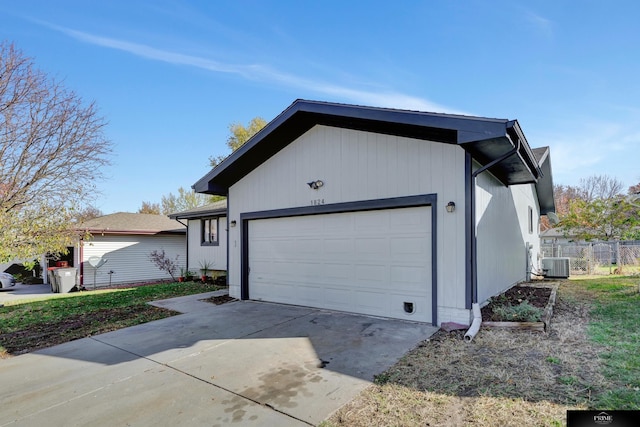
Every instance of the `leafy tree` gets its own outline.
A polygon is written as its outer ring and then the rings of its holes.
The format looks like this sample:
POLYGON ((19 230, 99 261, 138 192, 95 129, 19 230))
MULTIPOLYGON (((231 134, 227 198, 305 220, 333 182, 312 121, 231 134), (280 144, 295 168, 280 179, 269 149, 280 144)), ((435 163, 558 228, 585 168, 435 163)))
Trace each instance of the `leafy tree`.
MULTIPOLYGON (((227 140, 227 145, 231 150, 233 152, 239 148, 253 136, 266 126, 267 122, 261 117, 255 117, 248 123, 246 127, 240 123, 233 123, 229 125, 230 134, 227 140)), ((218 156, 213 156, 209 158, 210 166, 215 167, 228 156, 220 155, 218 156)))
MULTIPOLYGON (((592 202, 597 199, 609 200, 620 196, 623 186, 622 182, 607 175, 593 175, 589 177, 580 179, 579 185, 575 186, 558 184, 554 185, 554 189, 555 213, 562 219, 565 215, 569 214, 570 208, 570 204, 576 201, 592 202)), ((545 230, 552 227, 547 218, 542 218, 541 223, 541 229, 545 230)))
POLYGON ((187 190, 182 187, 179 187, 177 196, 171 193, 165 196, 163 194, 161 201, 161 213, 166 215, 191 209, 211 203, 219 198, 214 198, 210 196, 198 193, 192 190, 187 190))
POLYGON ((569 211, 562 217, 559 225, 564 232, 574 234, 578 239, 591 240, 595 239, 606 240, 625 239, 637 232, 637 228, 640 224, 640 208, 624 197, 620 196, 607 199, 599 198, 590 201, 579 199, 571 201, 569 205, 569 211))
POLYGON ((141 206, 138 210, 138 213, 147 214, 153 214, 160 215, 161 213, 161 208, 159 203, 153 203, 145 201, 143 201, 141 206))
POLYGON ((109 163, 112 144, 102 135, 106 122, 99 116, 94 103, 85 104, 80 97, 36 68, 31 60, 12 44, 0 41, 0 263, 14 259, 34 259, 47 252, 64 252, 74 241, 73 221, 82 206, 95 197, 95 181, 102 177, 101 168, 109 163))

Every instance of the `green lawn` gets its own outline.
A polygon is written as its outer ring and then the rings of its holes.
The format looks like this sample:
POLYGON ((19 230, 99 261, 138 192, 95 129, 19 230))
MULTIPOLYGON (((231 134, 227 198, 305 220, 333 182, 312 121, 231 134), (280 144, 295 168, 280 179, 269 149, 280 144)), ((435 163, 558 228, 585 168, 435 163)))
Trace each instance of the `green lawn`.
POLYGON ((215 285, 196 282, 169 283, 141 286, 128 288, 79 292, 75 293, 53 295, 49 298, 35 301, 17 301, 9 303, 0 309, 0 357, 18 354, 85 337, 174 315, 178 313, 148 305, 151 301, 212 291, 221 289, 215 285))
POLYGON ((594 296, 594 305, 591 315, 591 320, 588 330, 590 339, 605 348, 600 355, 603 368, 603 374, 611 380, 616 386, 599 397, 597 407, 615 409, 640 409, 640 277, 622 277, 584 280, 585 289, 594 296))

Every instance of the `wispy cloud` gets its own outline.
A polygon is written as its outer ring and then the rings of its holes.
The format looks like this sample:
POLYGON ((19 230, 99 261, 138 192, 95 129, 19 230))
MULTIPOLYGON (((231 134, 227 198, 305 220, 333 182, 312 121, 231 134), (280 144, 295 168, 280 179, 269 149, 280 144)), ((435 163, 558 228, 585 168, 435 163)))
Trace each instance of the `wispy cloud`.
POLYGON ((553 22, 546 18, 527 9, 524 14, 526 20, 533 25, 535 29, 544 35, 545 37, 550 38, 553 36, 553 22))
POLYGON ((592 118, 583 118, 566 121, 563 129, 541 135, 537 135, 532 138, 542 145, 550 145, 554 175, 556 183, 575 185, 579 179, 592 175, 600 175, 605 174, 622 180, 626 185, 637 179, 635 161, 635 157, 627 155, 635 151, 640 135, 640 131, 634 124, 607 122, 592 118))
POLYGON ((391 90, 373 91, 362 89, 357 89, 303 77, 277 70, 267 65, 261 64, 233 64, 202 57, 184 54, 157 48, 142 44, 97 35, 51 24, 41 22, 41 24, 83 42, 102 47, 126 52, 144 58, 176 65, 195 67, 217 73, 226 73, 238 75, 249 80, 262 81, 296 89, 301 89, 325 96, 331 96, 362 104, 406 109, 463 114, 467 113, 417 97, 401 93, 391 90))

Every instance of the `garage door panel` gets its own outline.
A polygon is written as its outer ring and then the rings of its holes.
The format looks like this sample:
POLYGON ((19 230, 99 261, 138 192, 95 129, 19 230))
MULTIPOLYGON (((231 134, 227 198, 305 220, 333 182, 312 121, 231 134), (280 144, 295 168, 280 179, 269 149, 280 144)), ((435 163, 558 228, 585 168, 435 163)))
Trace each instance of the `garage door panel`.
POLYGON ((334 233, 337 235, 343 235, 349 232, 353 227, 353 219, 352 217, 337 215, 329 215, 322 218, 324 230, 329 233, 334 233))
POLYGON ((427 206, 419 207, 255 220, 249 221, 249 298, 285 303, 427 322, 431 321, 431 209, 427 206), (404 302, 414 303, 414 314, 405 313, 404 302))
POLYGON ((408 261, 407 257, 410 256, 409 260, 414 260, 422 263, 424 255, 429 250, 427 247, 427 240, 431 241, 429 237, 425 232, 424 234, 408 237, 399 237, 390 239, 390 253, 394 260, 403 261, 408 261))
POLYGON ((367 292, 356 292, 355 305, 359 312, 363 312, 369 314, 378 314, 388 312, 388 298, 386 298, 386 292, 381 291, 377 292, 373 291, 367 292))
POLYGON ((388 239, 382 238, 355 238, 355 252, 358 256, 357 260, 363 260, 372 259, 372 257, 388 257, 390 253, 389 248, 389 243, 388 239))
POLYGON ((324 297, 325 298, 326 308, 339 310, 350 311, 352 304, 354 292, 353 290, 342 287, 327 287, 324 297))
POLYGON ((373 282, 388 283, 390 279, 389 271, 387 266, 383 266, 374 264, 360 264, 355 266, 355 277, 356 281, 361 282, 366 286, 368 282, 373 282))
POLYGON ((326 238, 324 241, 324 254, 329 256, 338 257, 344 254, 348 254, 353 252, 354 246, 352 239, 342 238, 326 238))
POLYGON ((352 264, 341 264, 328 262, 324 264, 324 268, 323 275, 330 279, 334 279, 353 280, 354 278, 353 273, 353 269, 352 264))
POLYGON ((419 287, 428 279, 427 274, 427 270, 422 267, 408 266, 392 266, 390 270, 391 279, 390 281, 394 283, 394 285, 400 288, 409 290, 409 289, 419 287))

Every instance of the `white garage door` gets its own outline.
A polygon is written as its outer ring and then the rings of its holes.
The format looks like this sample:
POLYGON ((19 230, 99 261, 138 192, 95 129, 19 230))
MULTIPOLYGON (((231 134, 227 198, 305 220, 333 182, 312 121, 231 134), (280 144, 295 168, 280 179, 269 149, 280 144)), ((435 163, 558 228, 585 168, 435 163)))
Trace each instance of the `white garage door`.
POLYGON ((249 299, 309 306, 425 322, 431 322, 431 207, 405 208, 255 220, 249 221, 249 299))

